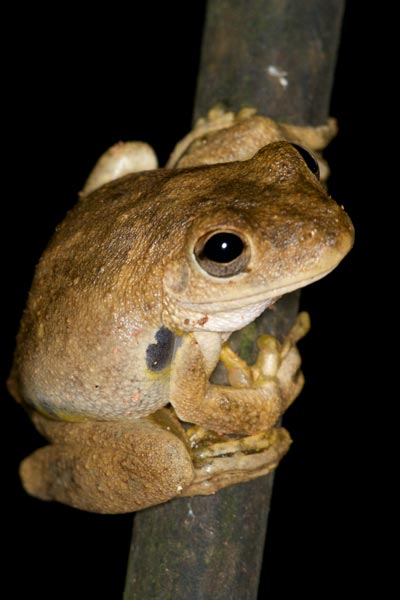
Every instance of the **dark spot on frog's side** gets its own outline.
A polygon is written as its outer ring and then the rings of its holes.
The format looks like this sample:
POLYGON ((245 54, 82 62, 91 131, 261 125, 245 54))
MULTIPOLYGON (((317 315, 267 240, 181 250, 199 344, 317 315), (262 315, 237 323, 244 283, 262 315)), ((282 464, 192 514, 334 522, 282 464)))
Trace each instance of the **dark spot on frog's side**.
POLYGON ((155 334, 156 343, 149 345, 146 350, 146 362, 148 369, 154 372, 158 372, 163 370, 171 363, 174 351, 175 334, 163 325, 155 334))

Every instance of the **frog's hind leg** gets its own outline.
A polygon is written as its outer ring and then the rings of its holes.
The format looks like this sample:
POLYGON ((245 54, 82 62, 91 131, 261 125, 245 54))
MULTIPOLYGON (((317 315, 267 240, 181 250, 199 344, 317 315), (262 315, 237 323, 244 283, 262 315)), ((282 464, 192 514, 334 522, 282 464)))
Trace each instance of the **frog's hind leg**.
POLYGON ((35 414, 34 421, 39 430, 50 440, 51 444, 40 449, 23 461, 20 472, 24 486, 29 493, 42 499, 53 500, 84 510, 101 513, 119 513, 132 512, 167 500, 178 495, 193 480, 193 470, 191 458, 178 424, 167 410, 161 410, 154 416, 129 422, 95 422, 73 423, 51 421, 35 414))

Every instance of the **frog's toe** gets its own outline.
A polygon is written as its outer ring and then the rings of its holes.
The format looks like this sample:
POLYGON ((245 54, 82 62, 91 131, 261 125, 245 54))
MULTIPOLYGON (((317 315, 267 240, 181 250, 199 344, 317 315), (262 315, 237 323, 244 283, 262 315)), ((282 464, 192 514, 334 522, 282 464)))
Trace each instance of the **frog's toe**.
MULTIPOLYGON (((212 451, 206 458, 195 461, 195 475, 193 481, 183 490, 182 495, 186 496, 197 495, 208 495, 214 493, 220 489, 241 482, 248 481, 267 474, 276 468, 282 458, 287 452, 291 443, 290 435, 284 428, 273 429, 263 437, 269 438, 269 443, 255 444, 254 451, 248 450, 212 456, 212 451)), ((232 441, 232 450, 239 444, 245 448, 247 441, 260 436, 250 436, 250 437, 232 441)), ((224 445, 229 450, 227 442, 219 445, 224 445)))

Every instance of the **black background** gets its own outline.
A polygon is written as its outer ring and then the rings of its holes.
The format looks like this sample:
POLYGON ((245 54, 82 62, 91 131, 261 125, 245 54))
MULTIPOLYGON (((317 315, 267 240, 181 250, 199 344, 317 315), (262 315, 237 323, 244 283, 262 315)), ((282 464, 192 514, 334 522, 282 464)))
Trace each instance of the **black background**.
MULTIPOLYGON (((356 226, 356 247, 335 272, 302 292, 301 306, 312 314, 312 331, 300 344, 307 387, 284 418, 295 442, 277 472, 269 526, 260 598, 298 593, 319 599, 331 594, 358 594, 379 584, 381 574, 376 562, 384 552, 377 540, 381 517, 374 500, 380 464, 376 433, 384 414, 372 378, 378 352, 371 317, 383 288, 376 257, 379 235, 375 209, 384 201, 374 148, 382 149, 382 124, 377 125, 374 116, 384 106, 376 90, 382 83, 385 55, 372 32, 379 31, 381 14, 351 0, 347 5, 330 114, 339 119, 340 132, 326 154, 331 165, 330 193, 348 211, 356 226)), ((135 7, 128 13, 119 5, 89 18, 62 4, 53 14, 35 7, 9 17, 8 25, 11 41, 4 52, 7 108, 2 112, 8 140, 3 146, 8 161, 2 189, 3 270, 5 277, 3 324, 4 357, 1 362, 1 381, 5 380, 10 367, 15 336, 34 267, 55 226, 72 206, 89 170, 103 150, 120 139, 141 139, 153 144, 163 164, 175 142, 189 130, 199 56, 204 2, 135 7)), ((2 536, 4 574, 3 585, 11 585, 10 597, 75 598, 121 598, 132 523, 132 515, 106 516, 87 514, 57 504, 40 502, 24 494, 17 477, 18 463, 41 442, 26 416, 2 388, 3 425, 2 536)))

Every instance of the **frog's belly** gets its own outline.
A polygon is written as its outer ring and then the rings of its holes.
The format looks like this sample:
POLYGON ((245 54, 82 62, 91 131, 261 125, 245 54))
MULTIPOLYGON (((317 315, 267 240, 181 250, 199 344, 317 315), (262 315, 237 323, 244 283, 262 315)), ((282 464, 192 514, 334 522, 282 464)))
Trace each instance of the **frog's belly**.
MULTIPOLYGON (((37 346, 29 361, 25 361, 20 368, 18 377, 21 394, 25 402, 46 415, 67 420, 137 418, 149 415, 169 403, 169 364, 159 371, 151 371, 146 363, 145 345, 126 344, 122 342, 115 344, 105 343, 101 345, 85 345, 83 339, 78 350, 74 344, 63 344, 63 353, 55 346, 37 346)), ((154 340, 154 336, 149 337, 149 341, 154 340)))
POLYGON ((45 386, 40 379, 32 382, 25 378, 21 383, 22 395, 26 403, 47 416, 67 420, 78 421, 88 419, 116 419, 139 418, 151 414, 169 402, 169 382, 166 377, 155 382, 141 381, 112 381, 105 386, 99 385, 94 387, 83 382, 78 382, 72 374, 57 385, 45 386))

